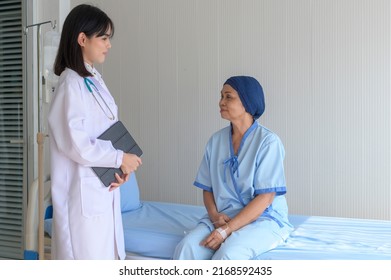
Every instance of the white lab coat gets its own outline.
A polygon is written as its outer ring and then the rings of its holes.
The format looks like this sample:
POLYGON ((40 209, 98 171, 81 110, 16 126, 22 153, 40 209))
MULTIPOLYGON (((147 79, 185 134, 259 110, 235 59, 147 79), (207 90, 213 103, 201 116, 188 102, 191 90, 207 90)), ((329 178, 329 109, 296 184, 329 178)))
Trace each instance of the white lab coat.
MULTIPOLYGON (((52 254, 52 259, 114 259, 119 258, 124 259, 125 255, 123 231, 120 204, 120 189, 110 192, 101 182, 90 167, 96 166, 107 167, 119 167, 122 162, 123 152, 115 149, 109 141, 97 140, 98 136, 118 120, 118 110, 113 98, 97 72, 97 77, 101 84, 97 86, 102 96, 115 116, 115 120, 110 120, 105 114, 87 88, 82 77, 72 70, 66 68, 60 76, 50 108, 48 117, 51 160, 51 176, 53 209, 52 254)), ((97 97, 103 108, 110 114, 104 103, 97 97)), ((95 84, 99 84, 98 80, 93 80, 95 84)))

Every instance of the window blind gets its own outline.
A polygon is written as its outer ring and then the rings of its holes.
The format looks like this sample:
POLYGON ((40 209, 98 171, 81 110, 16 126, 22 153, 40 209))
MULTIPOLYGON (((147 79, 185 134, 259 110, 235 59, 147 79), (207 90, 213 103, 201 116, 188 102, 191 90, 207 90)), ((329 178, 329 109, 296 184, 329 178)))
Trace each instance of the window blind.
POLYGON ((23 75, 22 52, 22 0, 2 0, 0 3, 0 259, 23 259, 23 254, 24 226, 23 215, 23 133, 24 126, 23 123, 23 75))

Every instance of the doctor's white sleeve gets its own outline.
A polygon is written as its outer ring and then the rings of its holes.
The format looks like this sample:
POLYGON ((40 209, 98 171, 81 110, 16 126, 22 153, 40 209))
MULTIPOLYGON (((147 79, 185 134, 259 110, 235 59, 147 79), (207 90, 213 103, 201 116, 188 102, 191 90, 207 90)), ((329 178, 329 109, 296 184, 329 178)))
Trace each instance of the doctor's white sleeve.
MULTIPOLYGON (((92 138, 85 124, 86 114, 86 100, 87 96, 85 90, 81 87, 85 84, 80 84, 81 79, 72 79, 67 77, 59 83, 57 91, 52 101, 48 119, 51 132, 51 136, 55 142, 58 149, 72 160, 82 165, 92 167, 114 167, 118 168, 122 164, 123 152, 114 148, 111 142, 92 138)), ((101 125, 107 125, 107 129, 110 123, 101 125)))

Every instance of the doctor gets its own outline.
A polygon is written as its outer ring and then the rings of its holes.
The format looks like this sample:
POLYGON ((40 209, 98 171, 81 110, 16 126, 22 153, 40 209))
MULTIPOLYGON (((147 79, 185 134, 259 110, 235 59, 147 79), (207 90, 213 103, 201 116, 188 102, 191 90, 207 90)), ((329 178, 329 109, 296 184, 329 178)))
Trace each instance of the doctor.
POLYGON ((51 173, 53 212, 52 259, 125 259, 124 241, 120 205, 120 192, 118 187, 128 179, 130 173, 135 171, 141 164, 141 159, 135 155, 126 153, 113 147, 110 141, 98 140, 98 136, 118 120, 117 107, 101 76, 94 67, 94 63, 103 63, 111 46, 110 39, 114 33, 114 25, 110 18, 97 7, 83 4, 75 7, 66 18, 64 23, 59 47, 54 66, 54 73, 60 76, 50 108, 48 117, 51 160, 51 173), (120 167, 125 175, 117 175, 110 187, 105 187, 90 167, 120 167))

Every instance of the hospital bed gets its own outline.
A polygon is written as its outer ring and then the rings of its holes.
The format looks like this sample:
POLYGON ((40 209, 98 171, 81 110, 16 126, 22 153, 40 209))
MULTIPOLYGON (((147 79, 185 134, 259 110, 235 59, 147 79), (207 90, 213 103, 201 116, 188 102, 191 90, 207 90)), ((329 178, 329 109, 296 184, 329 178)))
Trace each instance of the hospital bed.
MULTIPOLYGON (((258 256, 256 259, 263 260, 391 260, 391 221, 349 218, 314 216, 290 215, 289 218, 295 229, 286 241, 276 248, 258 256)), ((127 259, 171 259, 176 245, 187 232, 196 225, 198 220, 206 213, 203 206, 186 205, 182 204, 140 200, 138 184, 135 176, 131 176, 128 182, 121 187, 121 202, 127 259)), ((49 244, 51 229, 50 209, 46 214, 45 224, 46 244, 49 244)))

